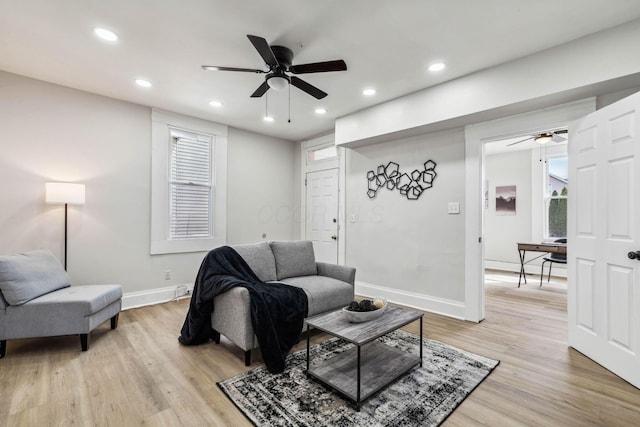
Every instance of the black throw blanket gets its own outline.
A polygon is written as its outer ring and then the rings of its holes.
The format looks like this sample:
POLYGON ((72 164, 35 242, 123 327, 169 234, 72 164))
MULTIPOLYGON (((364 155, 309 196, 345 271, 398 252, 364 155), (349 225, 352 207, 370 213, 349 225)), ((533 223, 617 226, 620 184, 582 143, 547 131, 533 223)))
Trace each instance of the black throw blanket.
POLYGON ((286 357, 293 345, 297 343, 303 326, 303 322, 308 312, 308 302, 305 292, 299 288, 280 283, 263 283, 255 274, 240 255, 232 247, 224 246, 210 251, 205 257, 200 267, 195 283, 189 309, 178 342, 187 345, 194 345, 207 342, 211 334, 211 315, 214 309, 214 297, 240 285, 248 289, 250 296, 251 320, 254 331, 261 349, 263 360, 268 370, 274 374, 284 371, 286 357))

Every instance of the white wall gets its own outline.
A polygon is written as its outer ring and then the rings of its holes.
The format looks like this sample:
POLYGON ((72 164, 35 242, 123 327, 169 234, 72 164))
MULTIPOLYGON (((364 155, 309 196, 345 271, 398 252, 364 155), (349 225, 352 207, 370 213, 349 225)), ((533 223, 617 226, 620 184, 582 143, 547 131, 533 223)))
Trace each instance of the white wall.
POLYGON ((464 196, 464 131, 456 130, 440 133, 424 135, 347 151, 346 178, 346 264, 357 268, 357 292, 361 294, 385 296, 391 300, 412 306, 462 316, 456 309, 464 298, 464 207, 461 203, 461 215, 447 215, 448 202, 463 202, 464 196), (418 200, 408 200, 395 190, 380 189, 374 200, 367 197, 367 172, 391 161, 399 164, 401 171, 409 172, 423 168, 423 163, 429 160, 437 162, 437 177, 432 188, 425 191, 418 200), (351 222, 351 215, 356 215, 356 222, 351 222))
POLYGON ((519 258, 517 250, 517 242, 534 242, 532 235, 532 166, 530 149, 512 152, 485 156, 485 177, 488 184, 489 196, 488 209, 485 210, 485 231, 484 238, 486 267, 497 267, 501 263, 511 263, 519 266, 519 258), (496 212, 496 186, 505 186, 508 185, 516 185, 516 215, 501 215, 496 212))
POLYGON ((299 204, 296 200, 299 179, 295 166, 299 161, 296 153, 298 144, 230 127, 229 131, 228 164, 228 240, 229 244, 251 243, 264 240, 295 239, 299 226, 299 204))
MULTIPOLYGON (((150 256, 150 198, 151 108, 119 101, 7 73, 0 73, 0 254, 9 254, 37 248, 47 248, 62 260, 63 242, 63 208, 59 205, 45 205, 44 200, 44 183, 48 181, 78 181, 86 184, 86 205, 69 207, 69 272, 74 284, 120 283, 125 293, 147 292, 152 289, 193 283, 204 252, 150 256), (164 280, 164 270, 171 270, 171 280, 164 280)), ((259 241, 263 232, 270 239, 294 239, 293 216, 272 217, 256 215, 267 207, 290 207, 294 206, 295 144, 290 142, 229 128, 229 170, 228 243, 259 241)))

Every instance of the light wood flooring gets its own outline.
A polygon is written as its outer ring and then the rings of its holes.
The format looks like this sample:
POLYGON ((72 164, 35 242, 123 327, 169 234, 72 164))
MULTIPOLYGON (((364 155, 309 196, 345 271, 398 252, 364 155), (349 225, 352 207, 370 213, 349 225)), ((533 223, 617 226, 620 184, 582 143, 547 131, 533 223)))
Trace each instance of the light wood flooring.
MULTIPOLYGON (((220 345, 210 344, 186 348, 178 344, 177 337, 188 306, 186 300, 122 312, 117 330, 111 331, 107 322, 91 334, 89 352, 80 352, 79 337, 65 337, 8 341, 7 357, 0 360, 0 426, 90 425, 107 426, 165 425, 170 426, 246 426, 251 425, 216 386, 216 382, 247 370, 243 363, 243 353, 224 338, 220 345)), ((564 283, 555 279, 539 288, 535 276, 529 276, 529 284, 517 289, 517 275, 488 272, 486 291, 486 321, 475 324, 426 313, 425 320, 425 336, 501 361, 500 365, 460 406, 445 422, 445 426, 640 426, 640 391, 566 345, 566 293, 564 283)), ((312 341, 317 342, 327 339, 322 333, 312 333, 312 341)), ((260 364, 260 354, 255 352, 253 366, 260 364)), ((417 333, 417 326, 407 328, 417 333)))

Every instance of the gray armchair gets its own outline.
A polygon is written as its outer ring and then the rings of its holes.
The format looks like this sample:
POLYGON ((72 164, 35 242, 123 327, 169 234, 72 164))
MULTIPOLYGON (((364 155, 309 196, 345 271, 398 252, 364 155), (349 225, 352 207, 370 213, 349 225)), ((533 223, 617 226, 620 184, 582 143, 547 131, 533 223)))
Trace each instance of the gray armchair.
POLYGON ((110 318, 112 330, 116 328, 121 307, 122 290, 120 285, 71 286, 66 272, 58 261, 48 250, 38 250, 17 255, 0 257, 0 358, 5 357, 7 340, 15 339, 69 335, 80 335, 82 351, 87 351, 89 333, 110 318))

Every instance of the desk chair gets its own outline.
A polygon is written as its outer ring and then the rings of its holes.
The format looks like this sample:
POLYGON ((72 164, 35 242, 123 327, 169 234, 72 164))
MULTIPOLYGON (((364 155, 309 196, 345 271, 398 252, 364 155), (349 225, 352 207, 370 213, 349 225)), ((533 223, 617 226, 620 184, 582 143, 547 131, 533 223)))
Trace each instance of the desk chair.
MULTIPOLYGON (((546 262, 549 262, 548 283, 550 280, 552 265, 554 263, 565 264, 567 263, 566 254, 556 253, 551 253, 543 258, 540 281, 540 286, 542 286, 542 278, 544 274, 544 267, 546 262)), ((556 243, 566 243, 567 239, 565 238, 555 240, 556 243)))

